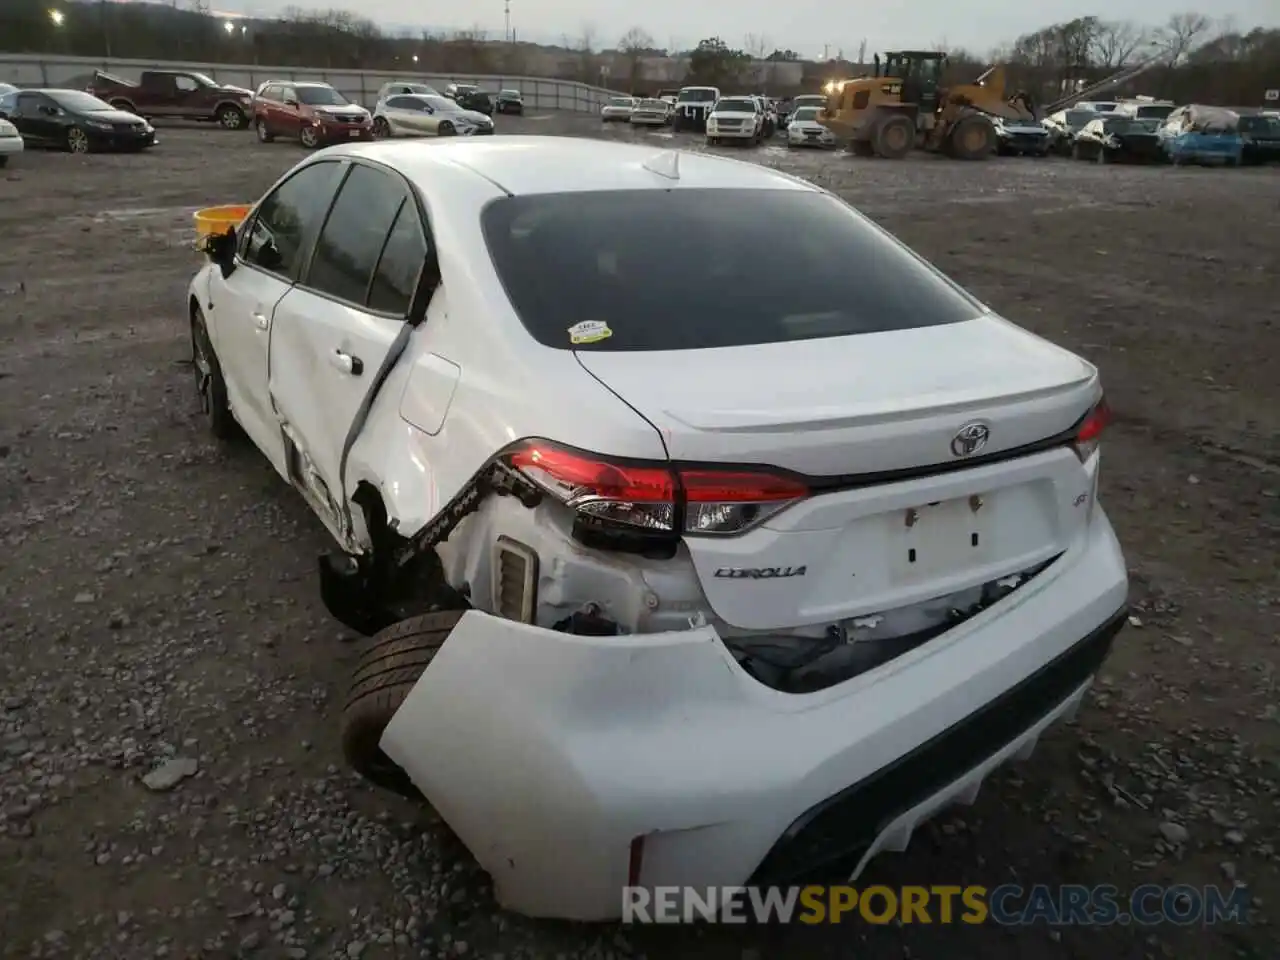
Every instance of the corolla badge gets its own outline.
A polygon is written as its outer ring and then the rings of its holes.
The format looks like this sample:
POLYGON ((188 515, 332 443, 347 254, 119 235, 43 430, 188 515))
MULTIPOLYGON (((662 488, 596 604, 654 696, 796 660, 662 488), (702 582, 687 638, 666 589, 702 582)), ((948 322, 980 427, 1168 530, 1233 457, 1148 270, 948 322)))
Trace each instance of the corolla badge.
POLYGON ((979 421, 973 421, 962 426, 950 442, 950 449, 955 457, 967 457, 975 454, 984 448, 990 438, 990 429, 987 424, 979 421))

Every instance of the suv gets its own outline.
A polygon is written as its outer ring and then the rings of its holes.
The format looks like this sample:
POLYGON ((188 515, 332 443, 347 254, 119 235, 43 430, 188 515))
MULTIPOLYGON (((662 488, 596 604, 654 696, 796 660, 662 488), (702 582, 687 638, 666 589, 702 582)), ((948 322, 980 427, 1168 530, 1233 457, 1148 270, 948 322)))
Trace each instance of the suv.
POLYGON ((279 136, 298 139, 303 146, 312 149, 326 143, 349 140, 370 140, 374 137, 371 117, 368 111, 349 101, 329 84, 286 81, 273 81, 266 84, 253 99, 254 124, 259 140, 267 144, 279 136))
POLYGON ((724 97, 714 105, 705 122, 706 144, 715 145, 727 140, 754 144, 759 143, 763 135, 764 113, 758 98, 750 96, 724 97))
POLYGON ((227 129, 240 129, 247 126, 253 94, 246 88, 220 83, 202 73, 193 71, 148 70, 142 72, 137 83, 97 70, 84 90, 115 108, 149 118, 168 118, 216 122, 227 129))
POLYGON ((513 89, 499 90, 495 100, 495 110, 499 113, 522 115, 524 108, 524 101, 520 91, 513 89))
POLYGON ((673 116, 672 125, 674 131, 687 130, 701 131, 705 129, 707 118, 716 102, 721 98, 720 89, 713 87, 691 86, 682 88, 679 92, 673 116))

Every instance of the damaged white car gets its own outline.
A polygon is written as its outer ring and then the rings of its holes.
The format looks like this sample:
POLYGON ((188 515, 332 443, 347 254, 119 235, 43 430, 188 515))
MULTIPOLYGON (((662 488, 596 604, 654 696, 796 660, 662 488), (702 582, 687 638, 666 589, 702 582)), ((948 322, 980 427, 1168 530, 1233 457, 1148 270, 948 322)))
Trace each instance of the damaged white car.
POLYGON ((501 904, 528 915, 607 920, 622 915, 624 886, 765 884, 857 875, 877 851, 904 848, 918 823, 950 803, 970 801, 996 765, 1029 753, 1045 728, 1075 711, 1123 621, 1128 581, 1120 548, 1098 500, 1099 440, 1108 416, 1094 367, 1000 318, 833 194, 768 168, 705 155, 562 137, 443 141, 432 149, 395 142, 341 145, 307 157, 272 188, 191 282, 188 308, 199 395, 215 434, 245 432, 318 514, 340 548, 321 563, 322 596, 338 618, 374 637, 353 678, 342 724, 347 759, 375 784, 427 798, 491 875, 501 904), (759 296, 759 250, 788 278, 786 296, 759 296))

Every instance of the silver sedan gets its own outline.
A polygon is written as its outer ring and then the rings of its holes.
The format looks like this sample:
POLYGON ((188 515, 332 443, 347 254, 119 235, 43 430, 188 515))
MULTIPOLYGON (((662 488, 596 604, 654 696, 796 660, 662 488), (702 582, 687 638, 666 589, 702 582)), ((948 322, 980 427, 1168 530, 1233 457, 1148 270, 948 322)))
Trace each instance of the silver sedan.
POLYGON ((445 97, 421 94, 402 94, 388 97, 379 101, 374 110, 374 133, 380 137, 407 136, 466 136, 491 134, 495 131, 492 119, 483 113, 463 109, 457 103, 445 97))

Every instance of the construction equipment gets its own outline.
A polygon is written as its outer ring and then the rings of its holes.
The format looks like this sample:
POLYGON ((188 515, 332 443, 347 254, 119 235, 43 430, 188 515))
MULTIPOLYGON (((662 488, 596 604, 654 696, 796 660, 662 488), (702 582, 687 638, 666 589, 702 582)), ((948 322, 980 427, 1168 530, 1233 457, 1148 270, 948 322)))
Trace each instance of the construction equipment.
POLYGON ((947 54, 936 51, 897 51, 874 57, 874 74, 829 84, 827 106, 818 120, 840 138, 848 141, 854 153, 900 159, 917 146, 964 160, 982 160, 994 153, 998 144, 995 121, 1037 121, 1044 115, 1063 108, 1129 81, 1154 66, 1159 57, 1153 57, 1059 100, 1040 111, 1031 96, 1022 90, 1008 95, 1003 64, 993 65, 972 83, 941 87, 941 79, 947 64, 947 54))

